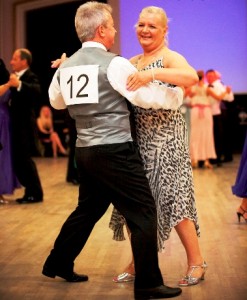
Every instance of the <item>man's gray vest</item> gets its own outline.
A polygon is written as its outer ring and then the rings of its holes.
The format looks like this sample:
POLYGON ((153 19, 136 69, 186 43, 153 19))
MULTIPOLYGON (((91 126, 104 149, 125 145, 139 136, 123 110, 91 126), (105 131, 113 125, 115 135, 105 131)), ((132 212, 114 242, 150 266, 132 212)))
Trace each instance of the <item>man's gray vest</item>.
POLYGON ((107 78, 107 69, 111 61, 115 56, 117 55, 96 47, 91 47, 87 48, 81 48, 62 64, 61 68, 84 65, 99 65, 98 83, 99 95, 99 103, 91 104, 84 104, 68 105, 68 109, 71 117, 75 119, 77 131, 77 136, 76 147, 86 147, 101 144, 124 143, 122 142, 132 141, 131 134, 129 116, 129 112, 125 98, 113 89, 107 78))

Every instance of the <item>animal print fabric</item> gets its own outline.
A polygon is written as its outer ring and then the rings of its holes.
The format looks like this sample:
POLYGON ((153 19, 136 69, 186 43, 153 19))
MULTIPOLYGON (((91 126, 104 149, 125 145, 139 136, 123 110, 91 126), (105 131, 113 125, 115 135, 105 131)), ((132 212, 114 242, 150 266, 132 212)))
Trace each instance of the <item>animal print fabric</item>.
MULTIPOLYGON (((194 222, 198 237, 200 235, 200 231, 199 227, 194 194, 193 176, 188 145, 188 136, 186 124, 184 118, 179 110, 174 111, 161 109, 157 110, 149 109, 144 109, 139 107, 133 106, 135 126, 136 126, 136 138, 149 182, 152 193, 156 203, 158 220, 158 250, 162 252, 165 249, 164 242, 169 238, 172 228, 177 225, 185 218, 191 219, 194 222)), ((114 208, 109 226, 113 230, 114 234, 113 239, 118 240, 124 240, 123 226, 125 223, 123 216, 114 208)), ((160 66, 160 62, 154 66, 160 66)))

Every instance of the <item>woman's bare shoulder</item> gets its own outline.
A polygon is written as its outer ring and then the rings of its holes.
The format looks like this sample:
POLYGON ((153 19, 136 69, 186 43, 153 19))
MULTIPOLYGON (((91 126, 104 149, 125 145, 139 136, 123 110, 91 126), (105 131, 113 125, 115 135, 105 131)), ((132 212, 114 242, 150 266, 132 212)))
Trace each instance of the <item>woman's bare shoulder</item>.
POLYGON ((170 66, 170 67, 174 66, 178 66, 182 64, 182 65, 187 64, 187 62, 184 56, 177 52, 173 50, 166 48, 164 51, 164 57, 165 63, 167 67, 170 66))
POLYGON ((171 59, 178 58, 184 58, 181 54, 176 51, 172 50, 168 48, 165 48, 164 52, 165 56, 171 59))

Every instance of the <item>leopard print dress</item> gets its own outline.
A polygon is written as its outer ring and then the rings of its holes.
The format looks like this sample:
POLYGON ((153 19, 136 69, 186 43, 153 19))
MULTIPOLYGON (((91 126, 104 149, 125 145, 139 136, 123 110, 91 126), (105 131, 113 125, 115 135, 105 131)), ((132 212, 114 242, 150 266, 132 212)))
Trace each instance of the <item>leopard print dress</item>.
MULTIPOLYGON (((191 162, 189 154, 187 128, 184 118, 179 110, 145 109, 135 106, 133 106, 137 142, 149 182, 152 193, 156 203, 158 220, 158 250, 162 252, 165 248, 164 243, 169 237, 172 228, 180 223, 184 218, 188 218, 194 222, 198 237, 200 233, 194 195, 194 189, 191 162)), ((123 216, 114 208, 109 226, 114 232, 113 240, 121 240, 125 239, 123 232, 123 226, 125 223, 123 216)), ((164 67, 161 58, 145 68, 158 67, 164 67)))

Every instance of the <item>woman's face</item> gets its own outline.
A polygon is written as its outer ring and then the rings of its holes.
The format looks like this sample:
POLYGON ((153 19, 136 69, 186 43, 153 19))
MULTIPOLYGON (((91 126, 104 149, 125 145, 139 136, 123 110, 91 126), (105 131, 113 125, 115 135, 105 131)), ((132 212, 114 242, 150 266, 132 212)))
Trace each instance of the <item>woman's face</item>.
POLYGON ((142 13, 139 18, 136 28, 136 32, 139 42, 144 49, 154 50, 162 45, 164 45, 165 37, 167 31, 167 27, 162 21, 160 15, 152 13, 142 13))

